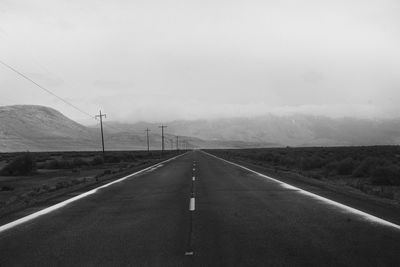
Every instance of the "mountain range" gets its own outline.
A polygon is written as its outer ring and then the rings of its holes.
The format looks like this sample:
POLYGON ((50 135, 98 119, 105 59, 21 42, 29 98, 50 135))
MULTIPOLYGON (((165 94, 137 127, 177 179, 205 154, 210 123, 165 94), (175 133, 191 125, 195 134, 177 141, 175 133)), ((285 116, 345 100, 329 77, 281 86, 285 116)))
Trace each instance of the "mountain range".
MULTIPOLYGON (((165 131, 166 149, 175 148, 175 136, 180 135, 180 141, 186 140, 190 147, 211 148, 236 148, 259 147, 296 146, 338 146, 361 145, 397 145, 400 141, 400 119, 388 119, 382 120, 347 118, 332 118, 319 116, 303 115, 278 116, 278 115, 267 114, 263 116, 248 118, 232 118, 205 120, 179 120, 168 122, 165 131)), ((98 124, 87 126, 82 125, 68 118, 58 111, 48 107, 28 105, 0 106, 0 152, 27 151, 59 151, 100 150, 101 138, 98 124)), ((133 124, 108 121, 104 123, 105 147, 110 150, 131 150, 146 149, 146 136, 144 130, 150 128, 150 143, 152 149, 161 149, 161 138, 159 124, 145 122, 131 123, 133 124)))
MULTIPOLYGON (((237 118, 206 120, 186 121, 175 121, 168 123, 168 131, 174 134, 191 136, 207 140, 232 141, 232 140, 245 142, 262 144, 272 146, 348 146, 377 145, 395 145, 400 143, 400 119, 384 119, 380 120, 374 119, 340 118, 332 118, 321 116, 301 115, 299 114, 287 116, 282 116, 267 114, 267 115, 249 118, 237 118)), ((142 129, 148 127, 153 130, 156 130, 157 124, 150 124, 143 122, 129 125, 115 124, 117 127, 129 130, 142 129)))

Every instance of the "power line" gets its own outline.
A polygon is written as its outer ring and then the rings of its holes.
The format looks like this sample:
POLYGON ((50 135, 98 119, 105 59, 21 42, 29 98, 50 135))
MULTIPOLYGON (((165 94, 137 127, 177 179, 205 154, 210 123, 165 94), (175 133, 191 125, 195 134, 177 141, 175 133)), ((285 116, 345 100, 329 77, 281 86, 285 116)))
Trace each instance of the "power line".
POLYGON ((25 79, 29 81, 41 89, 55 97, 63 102, 68 105, 72 107, 82 113, 88 116, 93 119, 95 119, 95 117, 84 111, 78 107, 66 100, 52 92, 48 89, 39 84, 29 77, 17 70, 11 66, 0 60, 0 63, 6 67, 19 75, 25 79))
MULTIPOLYGON (((41 89, 48 93, 70 106, 93 119, 97 120, 97 116, 93 116, 83 110, 70 102, 57 95, 48 89, 44 87, 26 75, 22 73, 13 67, 4 62, 5 61, 0 60, 0 63, 9 69, 16 73, 22 77, 35 85, 41 89)), ((124 131, 123 129, 119 128, 119 129, 113 126, 109 125, 107 125, 108 128, 112 128, 118 132, 124 131)))
MULTIPOLYGON (((129 130, 121 128, 117 126, 114 126, 111 124, 104 122, 104 125, 108 127, 109 128, 113 129, 117 132, 129 132, 129 130)), ((97 117, 99 116, 95 116, 96 121, 97 119, 97 117)))

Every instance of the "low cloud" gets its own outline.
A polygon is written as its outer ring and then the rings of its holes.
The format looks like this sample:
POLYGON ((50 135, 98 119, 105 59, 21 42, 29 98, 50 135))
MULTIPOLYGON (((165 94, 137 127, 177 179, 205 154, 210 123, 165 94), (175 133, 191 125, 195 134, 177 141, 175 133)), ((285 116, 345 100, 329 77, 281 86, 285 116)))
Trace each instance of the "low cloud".
MULTIPOLYGON (((69 99, 89 113, 96 113, 99 109, 106 110, 113 119, 128 121, 147 120, 165 120, 238 116, 256 116, 268 113, 284 114, 291 113, 303 113, 336 117, 348 116, 367 117, 391 117, 400 114, 400 77, 398 73, 400 66, 400 33, 399 2, 374 0, 366 1, 319 1, 315 0, 274 2, 262 1, 190 1, 185 3, 165 1, 84 1, 46 0, 38 2, 22 1, 3 1, 0 19, 0 58, 61 96, 69 99), (46 66, 46 72, 40 65, 46 66)), ((82 120, 86 117, 64 105, 0 65, 0 98, 4 104, 40 104, 57 108, 73 119, 82 120)))

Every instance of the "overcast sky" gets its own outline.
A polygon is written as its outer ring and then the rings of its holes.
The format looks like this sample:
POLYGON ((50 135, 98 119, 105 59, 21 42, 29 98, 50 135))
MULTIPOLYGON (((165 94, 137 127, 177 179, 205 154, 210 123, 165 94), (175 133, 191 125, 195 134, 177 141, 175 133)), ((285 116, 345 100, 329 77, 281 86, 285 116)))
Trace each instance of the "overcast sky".
MULTIPOLYGON (((47 88, 93 115, 101 108, 108 114, 110 120, 133 121, 143 120, 162 121, 182 119, 261 115, 268 112, 283 113, 298 112, 332 116, 393 117, 400 113, 400 0, 287 0, 283 1, 223 0, 158 0, 67 1, 59 0, 0 0, 0 60, 6 62, 47 88)), ((74 119, 88 124, 86 117, 0 65, 0 105, 21 104, 39 104, 55 108, 74 119)))

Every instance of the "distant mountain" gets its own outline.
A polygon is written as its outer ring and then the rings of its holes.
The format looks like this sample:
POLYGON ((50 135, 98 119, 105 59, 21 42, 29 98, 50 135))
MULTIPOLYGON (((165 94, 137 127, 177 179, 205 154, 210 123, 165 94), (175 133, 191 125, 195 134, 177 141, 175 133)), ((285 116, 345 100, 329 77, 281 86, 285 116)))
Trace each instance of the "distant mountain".
MULTIPOLYGON (((349 145, 396 145, 400 143, 400 119, 384 120, 373 120, 348 118, 334 119, 326 117, 304 115, 280 116, 268 115, 251 118, 238 118, 190 121, 186 120, 174 121, 167 123, 165 138, 165 148, 170 149, 172 144, 175 149, 175 135, 179 135, 181 141, 186 140, 191 147, 208 148, 236 148, 259 147, 288 146, 326 146, 349 145)), ((22 151, 89 150, 99 150, 101 142, 99 126, 86 127, 73 121, 54 109, 42 106, 22 105, 0 107, 0 152, 22 151)), ((159 124, 143 122, 129 124, 105 121, 104 130, 106 149, 111 150, 119 150, 146 149, 146 138, 144 130, 150 128, 150 143, 152 149, 159 149, 161 145, 161 138, 159 124)))
MULTIPOLYGON (((30 105, 17 105, 13 106, 6 106, 0 107, 0 152, 27 151, 68 151, 97 150, 101 149, 101 137, 99 128, 87 127, 77 123, 62 114, 56 110, 47 107, 30 105)), ((146 138, 142 132, 140 134, 114 130, 105 128, 105 143, 106 149, 115 150, 145 149, 146 138)), ((151 136, 150 140, 152 147, 159 149, 161 145, 161 136, 157 134, 151 136)))
MULTIPOLYGON (((169 122, 166 130, 169 134, 190 136, 206 140, 232 143, 235 142, 243 142, 242 146, 327 146, 370 145, 396 145, 400 143, 400 119, 382 120, 348 118, 332 118, 320 116, 302 115, 280 116, 269 114, 252 118, 237 118, 187 121, 183 120, 169 122)), ((148 127, 154 132, 159 132, 158 125, 153 123, 140 122, 133 124, 108 123, 116 128, 126 131, 135 132, 142 131, 148 127)))
MULTIPOLYGON (((0 152, 29 151, 68 151, 99 150, 101 147, 101 137, 99 127, 86 127, 68 118, 56 110, 47 107, 31 105, 16 105, 14 106, 6 106, 0 107, 0 152)), ((135 131, 131 130, 129 125, 114 123, 109 124, 105 123, 104 132, 106 150, 140 150, 147 149, 146 137, 144 131, 145 128, 140 128, 137 123, 135 131)), ((213 141, 207 141, 200 138, 187 136, 181 136, 181 141, 186 140, 190 147, 213 147, 230 148, 256 146, 256 144, 241 142, 213 141)), ((161 149, 161 136, 158 130, 150 133, 150 138, 151 149, 161 149)), ((170 134, 165 133, 165 149, 176 148, 176 138, 170 134)))

